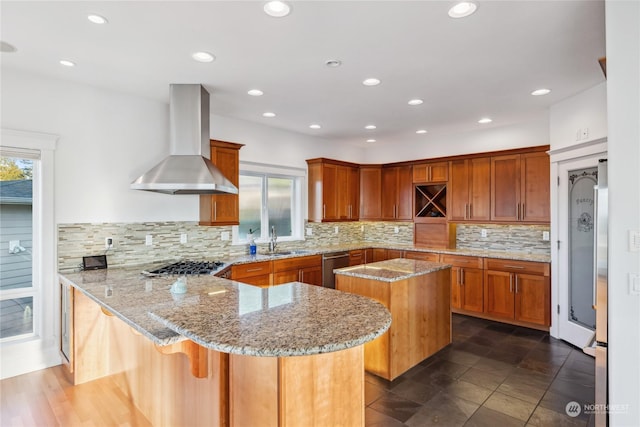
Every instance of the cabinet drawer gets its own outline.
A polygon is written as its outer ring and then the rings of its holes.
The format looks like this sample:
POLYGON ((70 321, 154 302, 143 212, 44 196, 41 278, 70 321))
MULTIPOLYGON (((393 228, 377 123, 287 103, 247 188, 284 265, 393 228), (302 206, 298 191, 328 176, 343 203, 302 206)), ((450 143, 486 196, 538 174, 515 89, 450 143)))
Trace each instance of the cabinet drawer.
POLYGON ((484 270, 494 270, 507 271, 517 273, 523 273, 547 276, 550 276, 550 267, 549 263, 522 261, 488 258, 484 258, 484 270))
POLYGON ((321 255, 312 255, 314 256, 298 257, 281 259, 273 261, 273 272, 279 272, 283 271, 300 269, 312 267, 316 267, 321 266, 322 261, 321 259, 321 255))
POLYGON ((437 253, 426 252, 412 251, 405 251, 405 258, 410 259, 428 261, 434 262, 438 262, 441 256, 437 253))
POLYGON ((362 264, 366 263, 366 259, 365 252, 364 250, 353 250, 349 252, 349 266, 353 266, 362 264))
POLYGON ((271 261, 263 261, 265 262, 260 262, 237 265, 232 266, 232 279, 238 279, 262 275, 267 275, 271 273, 271 261))
POLYGON ((440 258, 440 262, 448 264, 451 264, 455 267, 474 268, 483 269, 483 258, 470 256, 454 255, 446 254, 442 254, 440 258))

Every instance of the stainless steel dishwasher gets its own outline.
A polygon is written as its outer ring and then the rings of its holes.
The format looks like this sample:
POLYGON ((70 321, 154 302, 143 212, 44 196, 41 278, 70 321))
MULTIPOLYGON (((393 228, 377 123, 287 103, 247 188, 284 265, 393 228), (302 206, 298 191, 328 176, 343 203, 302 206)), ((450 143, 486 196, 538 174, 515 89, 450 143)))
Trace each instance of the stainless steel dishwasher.
POLYGON ((349 252, 335 252, 333 253, 323 254, 322 264, 323 268, 323 287, 331 288, 335 289, 335 275, 333 271, 335 269, 341 268, 349 266, 349 252))

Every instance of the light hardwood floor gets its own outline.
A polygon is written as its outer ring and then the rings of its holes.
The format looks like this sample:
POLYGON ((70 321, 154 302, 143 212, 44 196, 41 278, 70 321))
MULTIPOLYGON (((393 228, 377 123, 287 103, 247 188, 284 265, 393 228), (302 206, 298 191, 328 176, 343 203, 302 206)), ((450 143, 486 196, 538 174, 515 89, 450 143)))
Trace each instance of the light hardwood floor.
POLYGON ((0 423, 2 427, 15 426, 152 426, 149 422, 130 402, 117 386, 115 381, 109 377, 83 384, 74 386, 66 379, 62 365, 0 381, 0 423))

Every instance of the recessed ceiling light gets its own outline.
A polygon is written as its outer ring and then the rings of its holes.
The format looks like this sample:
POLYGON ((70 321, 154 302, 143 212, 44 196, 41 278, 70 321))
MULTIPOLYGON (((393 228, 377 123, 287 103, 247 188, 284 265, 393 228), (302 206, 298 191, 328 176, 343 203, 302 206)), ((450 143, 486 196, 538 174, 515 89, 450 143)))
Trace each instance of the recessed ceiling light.
POLYGON ((366 124, 365 129, 370 130, 376 129, 376 126, 374 125, 367 125, 366 124))
POLYGON ((276 116, 276 114, 272 112, 266 112, 262 114, 264 116, 262 117, 272 118, 276 116))
POLYGON ((273 17, 284 17, 288 15, 291 11, 291 7, 286 2, 278 0, 272 0, 274 1, 269 1, 265 4, 263 8, 266 14, 273 17))
POLYGON ((331 59, 333 60, 327 60, 325 63, 326 66, 331 67, 337 67, 341 66, 342 62, 341 61, 336 59, 331 59))
POLYGON ((247 93, 252 96, 262 96, 264 92, 258 89, 252 89, 247 92, 247 93))
POLYGON ((376 142, 376 139, 367 139, 366 142, 371 143, 376 142))
POLYGON ((421 129, 419 130, 418 131, 417 129, 416 134, 426 134, 427 132, 427 130, 421 129))
POLYGON ((375 78, 366 78, 362 83, 363 85, 368 86, 375 86, 380 84, 381 83, 379 79, 375 78))
POLYGON ((0 52, 7 53, 12 53, 17 51, 17 48, 14 46, 4 41, 0 41, 0 52))
POLYGON ((412 106, 415 106, 423 104, 423 100, 421 99, 412 99, 408 101, 408 104, 412 106))
POLYGON ((458 3, 449 9, 448 15, 453 18, 462 18, 468 16, 472 14, 476 11, 477 7, 476 3, 464 1, 458 3))
POLYGON ((309 125, 309 128, 314 129, 320 129, 321 127, 321 125, 317 124, 313 124, 309 125))
POLYGON ((491 123, 492 121, 492 119, 487 117, 485 118, 480 118, 482 119, 478 120, 478 123, 483 124, 491 123))
POLYGON ((538 89, 531 92, 531 95, 536 96, 540 96, 549 94, 551 91, 550 89, 542 88, 540 89, 538 89))
POLYGON ((89 14, 87 17, 87 19, 91 22, 95 24, 99 24, 100 25, 108 23, 108 20, 104 17, 100 15, 94 14, 89 14))
POLYGON ((74 62, 67 60, 60 60, 59 63, 64 66, 69 67, 74 67, 76 64, 74 62))
POLYGON ((215 60, 215 56, 210 53, 202 51, 200 51, 192 54, 192 58, 196 61, 204 63, 212 62, 215 60))

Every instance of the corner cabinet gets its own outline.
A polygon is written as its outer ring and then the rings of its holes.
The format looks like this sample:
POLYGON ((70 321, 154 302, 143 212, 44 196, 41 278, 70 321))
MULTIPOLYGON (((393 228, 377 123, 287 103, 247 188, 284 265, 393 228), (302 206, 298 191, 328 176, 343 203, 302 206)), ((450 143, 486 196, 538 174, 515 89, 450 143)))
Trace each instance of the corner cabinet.
POLYGON ((541 222, 546 223, 550 222, 550 163, 549 156, 544 152, 533 152, 533 153, 499 156, 491 158, 491 220, 498 222, 541 222))
POLYGON ((308 220, 314 222, 343 221, 357 221, 359 217, 360 197, 360 178, 359 165, 323 158, 307 159, 308 169, 308 220))
MULTIPOLYGON (((239 225, 239 196, 236 194, 222 194, 218 195, 200 195, 200 225, 239 225)), ((239 185, 239 152, 243 144, 239 144, 225 141, 211 140, 210 145, 211 152, 210 157, 211 160, 228 180, 231 181, 237 188, 239 185)))

